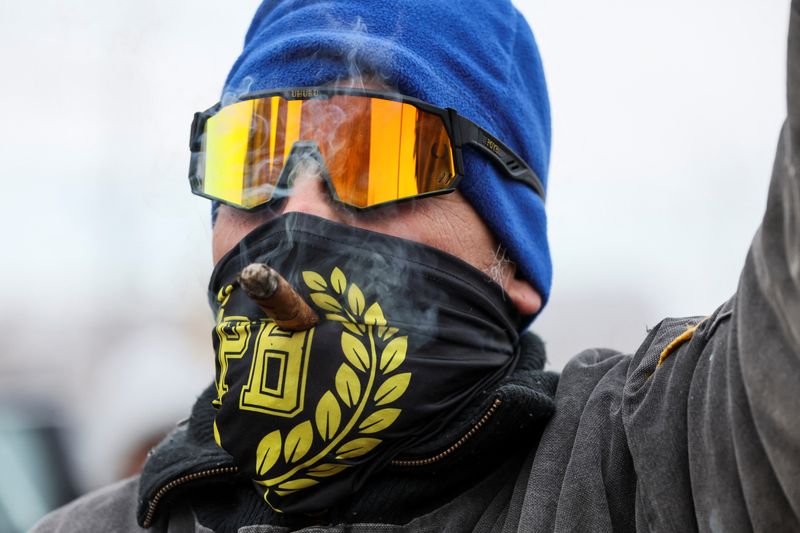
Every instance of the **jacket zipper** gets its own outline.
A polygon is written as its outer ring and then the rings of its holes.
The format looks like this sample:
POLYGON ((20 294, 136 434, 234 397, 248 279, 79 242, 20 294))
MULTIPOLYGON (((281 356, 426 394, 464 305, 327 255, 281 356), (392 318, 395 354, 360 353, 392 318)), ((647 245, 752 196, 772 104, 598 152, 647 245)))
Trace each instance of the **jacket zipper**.
POLYGON ((146 529, 150 527, 158 505, 161 499, 171 490, 185 483, 199 479, 211 477, 219 475, 235 473, 239 470, 237 467, 232 466, 230 467, 220 467, 202 471, 182 476, 171 481, 162 487, 155 495, 149 503, 147 514, 143 522, 143 527, 146 529))
POLYGON ((474 424, 472 428, 453 444, 441 452, 433 456, 424 459, 404 460, 395 460, 391 461, 391 466, 410 467, 417 467, 426 466, 439 461, 447 457, 456 451, 475 435, 490 419, 498 408, 502 403, 502 399, 496 398, 490 407, 478 421, 474 424))
MULTIPOLYGON (((460 438, 453 444, 441 452, 431 457, 412 460, 391 460, 391 466, 410 467, 426 466, 444 459, 459 449, 477 433, 491 418, 502 403, 502 399, 496 398, 491 406, 475 424, 460 438)), ((143 523, 143 528, 149 528, 161 499, 171 490, 190 481, 221 475, 234 473, 238 472, 238 467, 220 467, 186 475, 175 479, 163 486, 155 495, 149 504, 148 511, 143 523)))

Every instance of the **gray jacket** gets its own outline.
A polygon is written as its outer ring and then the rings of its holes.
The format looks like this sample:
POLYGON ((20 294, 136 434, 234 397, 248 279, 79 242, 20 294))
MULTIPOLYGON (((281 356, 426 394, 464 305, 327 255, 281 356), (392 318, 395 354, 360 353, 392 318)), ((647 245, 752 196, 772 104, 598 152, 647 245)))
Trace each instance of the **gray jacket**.
MULTIPOLYGON (((449 503, 404 525, 370 524, 309 527, 303 531, 463 532, 576 531, 800 531, 800 0, 792 0, 788 68, 788 118, 781 132, 766 213, 749 251, 736 294, 709 317, 664 320, 651 331, 635 355, 625 355, 608 350, 587 350, 577 355, 563 370, 556 396, 556 410, 537 445, 517 472, 499 471, 449 503)), ((42 519, 33 532, 143 531, 136 523, 138 478, 133 478, 84 497, 42 519)), ((189 507, 176 506, 159 526, 170 532, 203 531, 189 507)), ((252 526, 240 532, 283 532, 287 529, 270 526, 252 526)))

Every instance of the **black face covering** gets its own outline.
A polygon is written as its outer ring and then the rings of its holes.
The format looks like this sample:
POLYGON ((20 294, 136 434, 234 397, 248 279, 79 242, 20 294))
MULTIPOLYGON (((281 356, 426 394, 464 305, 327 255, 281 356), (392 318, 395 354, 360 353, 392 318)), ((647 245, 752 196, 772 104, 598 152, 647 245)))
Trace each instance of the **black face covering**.
POLYGON ((410 447, 426 443, 478 393, 496 383, 514 367, 521 319, 501 288, 480 271, 453 256, 421 244, 343 225, 305 214, 289 213, 258 227, 220 261, 211 277, 209 297, 218 319, 213 335, 216 354, 217 413, 214 427, 216 442, 235 458, 240 470, 252 478, 270 506, 283 512, 311 512, 327 508, 359 488, 366 478, 410 447), (318 325, 309 331, 289 332, 277 328, 239 287, 235 279, 244 266, 256 261, 268 263, 287 279, 321 316, 318 325))

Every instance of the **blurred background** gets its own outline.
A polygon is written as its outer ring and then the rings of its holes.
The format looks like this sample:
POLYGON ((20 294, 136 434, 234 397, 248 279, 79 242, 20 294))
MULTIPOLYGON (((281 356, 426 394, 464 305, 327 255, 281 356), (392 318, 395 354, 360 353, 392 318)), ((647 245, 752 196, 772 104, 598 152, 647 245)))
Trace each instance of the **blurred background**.
MULTIPOLYGON (((0 303, 0 532, 24 530, 47 511, 69 499, 134 471, 152 441, 186 415, 194 398, 214 376, 210 334, 212 322, 204 291, 211 271, 209 202, 190 195, 187 181, 188 129, 193 113, 216 103, 227 70, 238 54, 257 0, 190 0, 121 2, 40 0, 0 3, 0 52, 5 80, 0 86, 3 108, 0 131, 3 207, 0 211, 0 303)), ((633 352, 650 327, 666 316, 707 314, 733 294, 748 245, 762 214, 777 136, 785 113, 784 69, 789 0, 678 0, 671 2, 516 0, 536 33, 548 76, 553 112, 553 147, 548 204, 555 279, 551 303, 532 328, 547 342, 551 367, 558 370, 581 348, 602 346, 633 352)))

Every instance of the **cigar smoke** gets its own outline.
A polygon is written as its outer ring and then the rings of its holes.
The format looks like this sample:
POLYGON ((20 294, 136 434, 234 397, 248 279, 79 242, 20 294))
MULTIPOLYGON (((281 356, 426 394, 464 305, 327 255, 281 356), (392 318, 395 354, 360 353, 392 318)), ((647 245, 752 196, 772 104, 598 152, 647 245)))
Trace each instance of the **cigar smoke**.
MULTIPOLYGON (((255 261, 270 261, 269 257, 253 257, 244 243, 240 243, 243 269, 240 275, 241 286, 260 307, 284 329, 306 329, 312 327, 319 318, 279 274, 262 263, 251 263, 255 261), (301 303, 275 303, 275 299, 285 292, 301 303), (292 313, 301 308, 307 310, 295 317, 292 313)), ((392 319, 400 322, 417 324, 416 339, 423 344, 427 336, 436 337, 439 309, 434 306, 423 309, 413 306, 411 300, 391 299, 392 287, 402 286, 411 275, 403 264, 376 253, 357 260, 342 256, 339 267, 348 272, 358 273, 358 280, 362 287, 366 287, 381 301, 390 300, 394 302, 392 319), (384 294, 386 299, 377 297, 384 294)), ((394 60, 391 49, 377 49, 369 38, 369 29, 361 17, 349 21, 335 20, 332 15, 328 21, 331 28, 340 29, 349 36, 349 51, 339 59, 346 65, 346 73, 339 78, 321 81, 320 85, 376 89, 400 92, 397 81, 389 72, 394 60)), ((348 114, 334 105, 327 105, 315 111, 313 103, 308 105, 309 115, 316 125, 315 138, 324 157, 322 164, 327 166, 339 151, 354 149, 348 142, 353 125, 347 118, 348 114)), ((306 155, 300 160, 296 160, 290 174, 278 185, 274 183, 257 185, 269 189, 262 191, 276 198, 288 197, 297 178, 301 176, 323 179, 320 161, 306 155)), ((248 77, 237 87, 230 89, 223 97, 223 104, 234 103, 253 90, 254 80, 248 77)), ((292 233, 287 219, 286 239, 268 254, 276 258, 294 248, 292 233)), ((392 207, 386 211, 364 214, 336 210, 343 217, 337 221, 347 223, 351 217, 392 216, 392 207)), ((406 256, 406 251, 399 242, 394 256, 398 258, 406 256)), ((255 116, 254 120, 265 121, 262 129, 267 130, 266 123, 271 120, 271 116, 255 116)), ((295 281, 299 273, 284 271, 284 275, 295 281)), ((370 235, 365 235, 364 247, 369 248, 370 235)), ((496 262, 501 265, 504 254, 500 253, 496 262)), ((315 52, 309 59, 309 64, 315 64, 315 52)), ((279 215, 281 210, 279 203, 273 216, 279 215)), ((501 277, 497 267, 492 278, 501 277)), ((398 31, 405 25, 398 22, 398 31)), ((250 149, 263 149, 268 147, 261 146, 250 149)), ((357 169, 346 169, 351 173, 357 169)))

